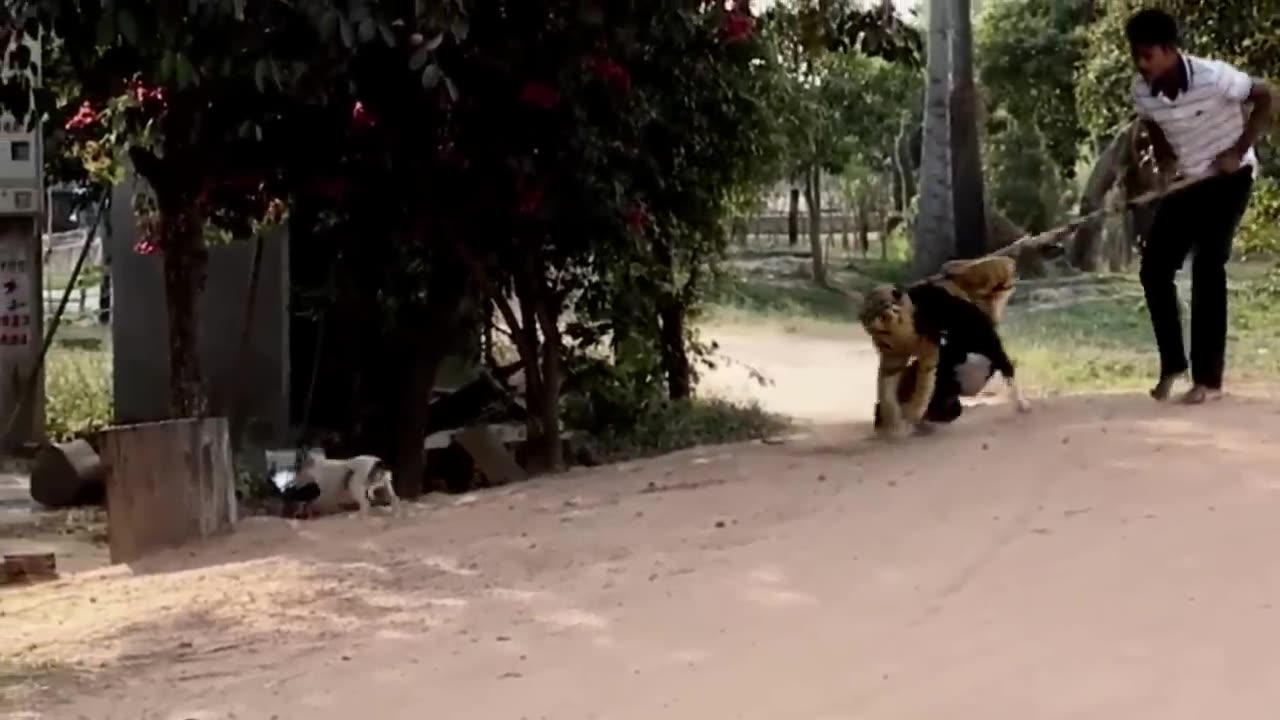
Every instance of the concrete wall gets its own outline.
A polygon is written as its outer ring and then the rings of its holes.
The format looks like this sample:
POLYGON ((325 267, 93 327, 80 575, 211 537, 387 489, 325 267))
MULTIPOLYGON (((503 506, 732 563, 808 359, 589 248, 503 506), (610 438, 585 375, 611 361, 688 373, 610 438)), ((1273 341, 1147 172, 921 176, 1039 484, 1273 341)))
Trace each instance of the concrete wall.
MULTIPOLYGON (((210 248, 208 275, 200 306, 199 353, 210 393, 211 413, 227 415, 236 392, 243 386, 246 415, 254 444, 283 443, 288 435, 289 348, 288 343, 288 233, 283 229, 265 241, 255 317, 252 324, 248 363, 241 376, 237 364, 253 251, 252 242, 239 242, 210 248)), ((133 181, 127 181, 114 190, 111 217, 111 233, 105 248, 112 275, 112 310, 113 366, 116 423, 128 423, 155 420, 169 416, 167 318, 160 257, 135 254, 136 226, 132 211, 133 181)), ((232 427, 233 438, 241 438, 245 427, 232 427)))

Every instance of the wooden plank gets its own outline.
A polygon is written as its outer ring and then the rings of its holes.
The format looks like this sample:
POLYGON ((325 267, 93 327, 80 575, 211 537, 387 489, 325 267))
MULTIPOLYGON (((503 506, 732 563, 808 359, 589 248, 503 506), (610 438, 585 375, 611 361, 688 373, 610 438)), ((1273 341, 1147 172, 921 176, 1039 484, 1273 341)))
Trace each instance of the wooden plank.
POLYGON ((58 575, 56 567, 56 558, 54 553, 15 553, 4 555, 0 567, 0 585, 14 584, 26 582, 33 582, 56 579, 58 575))
POLYGON ((107 483, 108 538, 112 563, 128 563, 153 551, 231 530, 237 521, 233 466, 226 417, 195 419, 181 419, 109 428, 103 435, 103 459, 111 470, 107 483))
POLYGON ((487 426, 476 426, 456 432, 454 438, 472 458, 476 466, 486 477, 491 485, 499 485, 527 480, 527 475, 507 450, 503 442, 487 426))

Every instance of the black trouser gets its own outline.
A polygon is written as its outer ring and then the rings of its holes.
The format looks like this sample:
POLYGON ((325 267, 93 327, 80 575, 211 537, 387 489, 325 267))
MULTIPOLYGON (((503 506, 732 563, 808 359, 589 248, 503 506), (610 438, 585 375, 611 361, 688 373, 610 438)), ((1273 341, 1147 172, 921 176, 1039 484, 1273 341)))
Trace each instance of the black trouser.
POLYGON ((1191 340, 1190 362, 1193 382, 1215 390, 1222 386, 1227 324, 1226 264, 1230 256, 1233 236, 1248 203, 1253 181, 1252 170, 1246 167, 1233 175, 1214 177, 1195 184, 1162 200, 1156 211, 1142 254, 1140 276, 1159 351, 1162 377, 1184 373, 1188 366, 1183 340, 1179 305, 1174 278, 1190 250, 1192 257, 1191 340))

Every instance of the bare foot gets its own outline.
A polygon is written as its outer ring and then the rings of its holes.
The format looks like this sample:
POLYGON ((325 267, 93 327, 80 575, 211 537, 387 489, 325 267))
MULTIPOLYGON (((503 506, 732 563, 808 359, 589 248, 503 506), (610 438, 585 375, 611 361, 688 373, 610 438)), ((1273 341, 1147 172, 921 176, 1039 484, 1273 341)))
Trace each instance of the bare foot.
POLYGON ((1182 404, 1194 405, 1203 404, 1209 401, 1221 399, 1223 397, 1223 393, 1221 389, 1210 388, 1197 384, 1184 394, 1181 399, 1182 404))
POLYGON ((1154 387, 1150 390, 1150 394, 1153 399, 1162 402, 1168 400, 1171 394, 1173 386, 1180 376, 1180 374, 1162 376, 1154 387))

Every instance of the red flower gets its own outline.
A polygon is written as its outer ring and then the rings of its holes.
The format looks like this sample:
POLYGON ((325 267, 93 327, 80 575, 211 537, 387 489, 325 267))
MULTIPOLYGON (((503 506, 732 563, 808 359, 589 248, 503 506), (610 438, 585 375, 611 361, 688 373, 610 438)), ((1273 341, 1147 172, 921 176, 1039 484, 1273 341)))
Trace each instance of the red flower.
POLYGON ((632 84, 631 78, 627 70, 612 59, 607 57, 588 57, 584 62, 585 69, 601 79, 611 84, 622 92, 629 92, 632 84))
POLYGON ((147 240, 138 240, 133 247, 134 252, 140 255, 152 255, 158 253, 158 248, 155 243, 147 240))
POLYGON ((722 34, 726 43, 733 43, 743 41, 750 37, 754 28, 754 18, 744 13, 738 12, 733 12, 726 15, 722 27, 722 34))
POLYGON ((517 214, 527 217, 536 215, 542 206, 544 195, 544 190, 541 184, 531 184, 522 180, 518 182, 517 191, 518 198, 517 205, 517 214))
POLYGON ((151 104, 164 108, 165 104, 165 94, 163 88, 156 86, 155 87, 146 85, 140 80, 135 79, 132 83, 130 89, 135 101, 144 106, 151 104))
POLYGON ((641 232, 645 230, 649 223, 649 214, 647 209, 644 204, 640 202, 635 202, 626 211, 624 216, 628 227, 637 232, 641 232))
POLYGON ((559 102, 560 98, 558 91, 553 87, 545 83, 537 81, 528 81, 523 86, 520 99, 522 103, 546 110, 552 108, 559 102))
POLYGON ((348 191, 349 187, 346 181, 341 179, 322 179, 314 182, 310 189, 317 194, 335 201, 340 201, 348 191))
POLYGON ((75 130, 84 128, 94 124, 97 120, 97 113, 89 102, 85 100, 78 109, 76 114, 67 120, 64 126, 66 130, 75 130))
POLYGON ((367 110, 361 101, 356 101, 353 106, 352 111, 352 122, 356 127, 361 128, 373 127, 376 123, 376 119, 372 113, 367 110))
POLYGON ((258 175, 240 174, 225 178, 222 182, 223 186, 234 191, 247 192, 259 191, 263 189, 265 184, 258 175))

